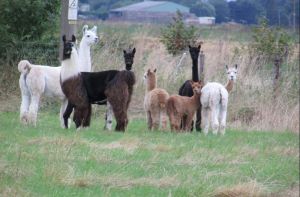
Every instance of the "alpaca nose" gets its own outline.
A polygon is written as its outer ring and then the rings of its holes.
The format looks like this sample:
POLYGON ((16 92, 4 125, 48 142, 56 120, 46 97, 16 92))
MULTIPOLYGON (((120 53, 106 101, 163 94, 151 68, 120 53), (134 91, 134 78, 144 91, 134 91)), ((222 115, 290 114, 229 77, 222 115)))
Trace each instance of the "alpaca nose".
POLYGON ((95 40, 95 42, 98 42, 98 37, 96 37, 95 40))
POLYGON ((234 76, 231 76, 231 80, 235 79, 234 78, 234 76))

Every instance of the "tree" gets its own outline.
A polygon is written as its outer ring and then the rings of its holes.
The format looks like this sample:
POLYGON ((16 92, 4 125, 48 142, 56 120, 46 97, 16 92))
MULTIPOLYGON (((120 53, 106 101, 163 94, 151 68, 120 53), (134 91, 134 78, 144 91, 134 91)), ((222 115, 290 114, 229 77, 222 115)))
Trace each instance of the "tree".
POLYGON ((169 53, 170 53, 174 55, 185 49, 191 42, 195 42, 196 38, 195 32, 196 30, 193 26, 189 27, 185 26, 184 21, 183 23, 183 18, 182 14, 178 11, 175 17, 173 17, 173 21, 165 28, 162 29, 161 36, 161 41, 166 47, 169 53))
POLYGON ((190 8, 190 12, 195 14, 200 17, 201 16, 208 16, 215 17, 215 15, 216 15, 214 6, 211 5, 211 4, 204 2, 197 2, 194 6, 190 8))
POLYGON ((229 9, 228 4, 225 0, 209 0, 208 2, 212 5, 214 6, 216 14, 216 23, 220 23, 229 21, 230 17, 229 15, 230 13, 229 9))
POLYGON ((18 50, 20 50, 19 43, 25 41, 35 41, 43 39, 53 39, 53 34, 59 32, 59 24, 58 20, 60 8, 60 0, 0 0, 0 60, 3 60, 5 56, 7 60, 11 62, 18 59, 19 55, 18 50))
POLYGON ((259 17, 261 17, 263 9, 260 4, 250 0, 239 0, 235 1, 229 2, 230 16, 231 19, 235 21, 240 23, 251 24, 257 24, 257 21, 259 17))
POLYGON ((27 40, 33 40, 40 39, 44 36, 45 32, 51 32, 55 31, 58 27, 58 22, 57 20, 59 15, 60 1, 61 0, 1 0, 0 5, 0 23, 1 29, 0 41, 5 41, 20 40, 22 41, 27 40))

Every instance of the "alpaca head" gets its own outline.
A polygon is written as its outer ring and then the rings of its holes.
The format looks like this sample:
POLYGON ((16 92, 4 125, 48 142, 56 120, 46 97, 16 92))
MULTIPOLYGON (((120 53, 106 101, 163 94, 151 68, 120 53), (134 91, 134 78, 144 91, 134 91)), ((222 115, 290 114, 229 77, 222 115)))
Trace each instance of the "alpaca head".
POLYGON ((190 81, 190 83, 192 87, 194 94, 200 94, 201 92, 202 86, 202 82, 200 81, 196 82, 190 81))
POLYGON ((75 50, 75 45, 76 39, 74 35, 72 35, 72 39, 71 40, 67 40, 65 35, 64 34, 62 38, 63 42, 63 60, 68 59, 72 58, 71 57, 71 54, 75 52, 77 53, 76 48, 75 50))
POLYGON ((228 68, 227 64, 225 67, 226 67, 226 71, 227 75, 229 81, 233 81, 234 83, 236 81, 237 73, 237 66, 238 68, 237 63, 234 67, 228 68))
POLYGON ((155 81, 156 79, 156 73, 157 69, 155 68, 152 72, 151 69, 148 69, 147 72, 144 73, 144 80, 149 81, 155 81))
POLYGON ((193 47, 189 45, 189 50, 192 60, 198 60, 199 52, 200 54, 201 45, 200 43, 197 47, 193 47))
POLYGON ((123 53, 126 66, 126 70, 130 70, 132 69, 132 65, 133 63, 134 57, 136 50, 134 47, 131 51, 131 49, 125 50, 123 50, 123 53))
POLYGON ((146 82, 147 86, 147 90, 150 91, 155 88, 156 88, 156 70, 157 72, 156 67, 152 72, 151 69, 148 69, 147 72, 144 73, 144 81, 146 82))
POLYGON ((84 25, 82 30, 83 32, 82 43, 86 43, 89 46, 98 42, 97 30, 97 26, 92 27, 94 28, 88 29, 88 25, 84 25))

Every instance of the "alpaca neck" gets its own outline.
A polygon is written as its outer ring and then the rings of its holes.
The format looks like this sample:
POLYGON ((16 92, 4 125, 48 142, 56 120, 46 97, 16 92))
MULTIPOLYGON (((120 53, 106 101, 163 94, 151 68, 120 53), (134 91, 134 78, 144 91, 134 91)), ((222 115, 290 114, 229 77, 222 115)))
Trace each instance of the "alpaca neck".
POLYGON ((81 72, 90 72, 91 70, 91 59, 90 48, 92 47, 82 40, 80 43, 79 54, 79 68, 81 72))
POLYGON ((200 105, 200 94, 196 93, 194 93, 194 94, 191 98, 195 104, 196 106, 200 105))
POLYGON ((130 71, 132 68, 132 64, 126 64, 126 70, 130 71))
POLYGON ((79 68, 77 51, 75 50, 73 51, 72 52, 71 57, 62 61, 61 74, 61 78, 62 82, 68 79, 78 75, 80 72, 79 68))
POLYGON ((193 66, 192 69, 192 80, 195 82, 199 81, 198 70, 198 59, 192 59, 193 66))
POLYGON ((148 80, 147 83, 147 90, 146 91, 148 92, 156 88, 156 83, 154 79, 154 81, 150 80, 148 80))
POLYGON ((228 80, 227 85, 226 83, 225 87, 229 93, 233 88, 234 82, 233 80, 232 80, 228 80))

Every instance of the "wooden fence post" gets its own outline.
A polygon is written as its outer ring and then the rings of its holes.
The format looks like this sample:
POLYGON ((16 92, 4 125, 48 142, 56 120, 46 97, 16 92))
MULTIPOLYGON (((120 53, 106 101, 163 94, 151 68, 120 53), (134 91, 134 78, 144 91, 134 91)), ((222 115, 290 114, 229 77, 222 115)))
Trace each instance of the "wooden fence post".
POLYGON ((278 93, 279 89, 280 73, 280 67, 282 62, 282 58, 278 57, 276 57, 274 61, 274 72, 273 87, 274 97, 276 97, 278 93))
POLYGON ((204 84, 204 70, 205 56, 203 52, 203 51, 200 52, 199 63, 200 61, 199 66, 199 77, 201 78, 199 78, 204 84))

